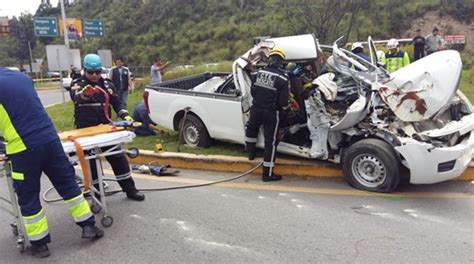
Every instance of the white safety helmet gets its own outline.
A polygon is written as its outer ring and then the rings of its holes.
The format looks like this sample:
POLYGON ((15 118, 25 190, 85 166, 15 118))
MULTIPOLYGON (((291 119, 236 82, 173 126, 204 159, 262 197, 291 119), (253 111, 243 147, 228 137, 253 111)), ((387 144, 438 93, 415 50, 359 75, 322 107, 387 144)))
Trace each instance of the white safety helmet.
POLYGON ((358 42, 354 42, 351 47, 351 51, 352 51, 357 48, 363 48, 363 47, 362 43, 358 42))
POLYGON ((397 39, 394 38, 390 39, 387 43, 387 48, 390 49, 394 49, 398 47, 399 43, 397 39))

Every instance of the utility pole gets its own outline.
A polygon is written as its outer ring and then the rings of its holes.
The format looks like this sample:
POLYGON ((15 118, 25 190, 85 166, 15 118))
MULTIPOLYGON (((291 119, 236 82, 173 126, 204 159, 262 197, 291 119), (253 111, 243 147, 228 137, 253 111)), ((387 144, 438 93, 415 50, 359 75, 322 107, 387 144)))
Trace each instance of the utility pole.
MULTIPOLYGON (((62 24, 63 30, 64 42, 68 50, 68 54, 69 52, 69 44, 68 33, 66 25, 66 17, 64 4, 64 0, 60 0, 59 2, 60 2, 62 18, 62 24)), ((63 104, 65 101, 65 94, 64 89, 60 89, 62 90, 62 96, 63 104)), ((62 79, 62 71, 60 71, 60 82, 62 79)), ((69 60, 70 58, 68 57, 67 59, 69 60)), ((58 57, 59 59, 59 55, 58 53, 58 57)))
POLYGON ((63 28, 64 42, 68 49, 69 47, 69 42, 68 33, 66 25, 66 17, 64 4, 64 0, 60 0, 59 2, 60 2, 62 18, 62 25, 61 25, 63 28))
POLYGON ((32 74, 33 73, 33 69, 32 65, 33 61, 31 47, 30 40, 28 40, 28 44, 29 56, 30 73, 32 74))

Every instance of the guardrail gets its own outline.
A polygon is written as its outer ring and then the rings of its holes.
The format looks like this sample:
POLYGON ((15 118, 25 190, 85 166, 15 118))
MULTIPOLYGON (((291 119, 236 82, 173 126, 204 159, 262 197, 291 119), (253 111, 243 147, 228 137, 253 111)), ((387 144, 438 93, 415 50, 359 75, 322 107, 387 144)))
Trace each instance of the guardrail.
POLYGON ((60 81, 61 78, 57 77, 53 77, 55 78, 47 78, 37 79, 33 79, 33 82, 40 82, 55 81, 60 81))

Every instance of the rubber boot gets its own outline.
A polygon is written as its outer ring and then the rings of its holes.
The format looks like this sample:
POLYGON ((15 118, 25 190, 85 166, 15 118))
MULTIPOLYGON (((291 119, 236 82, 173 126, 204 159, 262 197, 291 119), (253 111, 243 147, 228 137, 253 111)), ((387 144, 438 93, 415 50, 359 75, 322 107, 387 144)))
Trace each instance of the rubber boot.
POLYGON ((251 143, 247 142, 246 145, 246 147, 248 155, 248 159, 251 161, 255 159, 256 155, 256 145, 255 143, 251 143))
POLYGON ((124 191, 129 199, 137 201, 142 201, 145 199, 145 195, 137 190, 135 186, 134 180, 131 178, 127 178, 129 179, 118 181, 118 182, 123 191, 124 191))
POLYGON ((137 190, 138 189, 132 189, 134 190, 127 191, 126 194, 129 199, 137 201, 143 201, 145 199, 145 195, 137 190))
POLYGON ((33 256, 37 257, 38 258, 45 258, 51 255, 50 254, 47 244, 32 244, 30 249, 33 256))
POLYGON ((85 239, 96 239, 100 238, 104 236, 104 231, 94 225, 87 225, 83 227, 82 234, 82 238, 85 239))
POLYGON ((270 168, 264 166, 263 168, 262 177, 262 181, 265 182, 273 181, 277 181, 282 179, 282 176, 280 175, 274 174, 273 171, 270 173, 270 168))

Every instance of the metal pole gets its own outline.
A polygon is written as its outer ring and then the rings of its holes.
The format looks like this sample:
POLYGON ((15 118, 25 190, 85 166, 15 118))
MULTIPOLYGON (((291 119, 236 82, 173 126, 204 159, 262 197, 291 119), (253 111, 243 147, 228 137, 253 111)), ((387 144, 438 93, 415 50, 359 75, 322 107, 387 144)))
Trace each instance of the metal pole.
POLYGON ((67 47, 68 48, 69 48, 69 44, 68 33, 66 25, 66 17, 64 4, 64 0, 59 0, 61 8, 62 22, 63 32, 64 38, 64 42, 67 47))
MULTIPOLYGON (((59 73, 60 71, 59 87, 61 89, 62 93, 61 92, 62 96, 62 102, 64 103, 66 101, 65 98, 65 93, 64 89, 65 90, 62 86, 61 82, 62 78, 63 74, 62 76, 62 72, 60 69, 59 73)), ((60 63, 60 60, 59 49, 56 50, 57 56, 57 58, 58 66, 62 65, 60 63)))
POLYGON ((28 39, 28 46, 29 52, 30 64, 29 62, 30 66, 30 73, 33 73, 32 62, 33 58, 32 60, 32 54, 30 42, 28 39))

